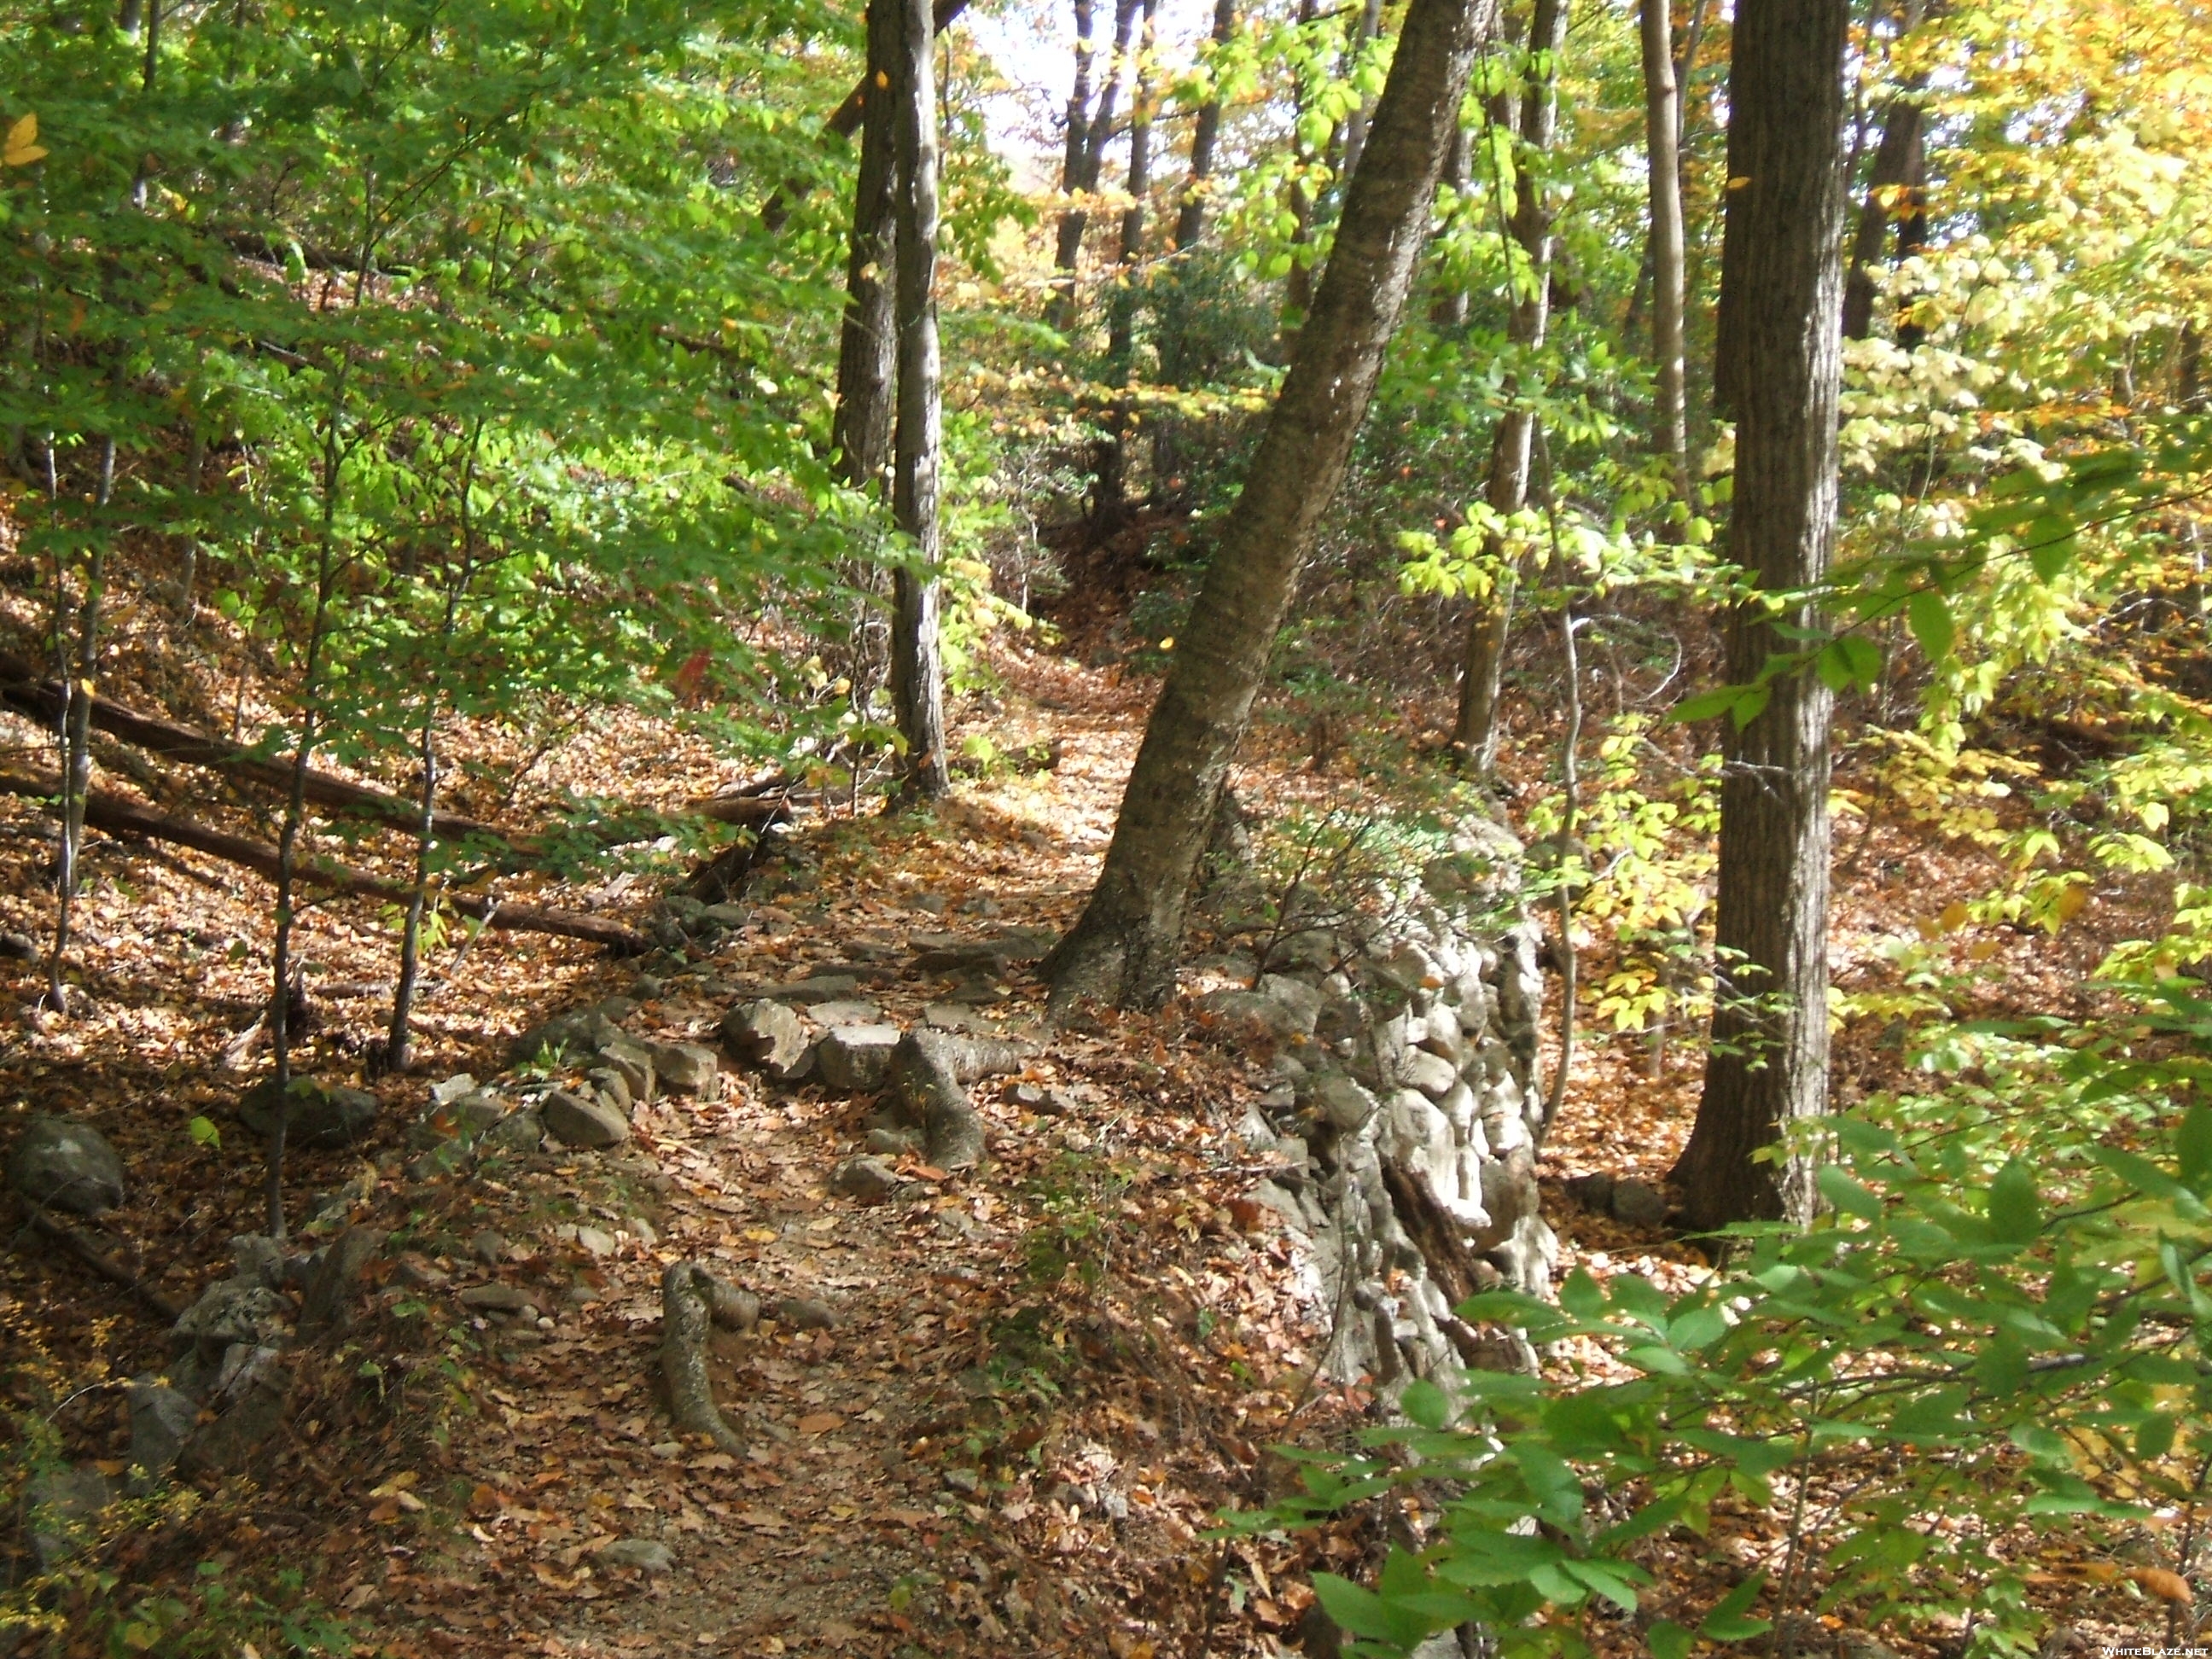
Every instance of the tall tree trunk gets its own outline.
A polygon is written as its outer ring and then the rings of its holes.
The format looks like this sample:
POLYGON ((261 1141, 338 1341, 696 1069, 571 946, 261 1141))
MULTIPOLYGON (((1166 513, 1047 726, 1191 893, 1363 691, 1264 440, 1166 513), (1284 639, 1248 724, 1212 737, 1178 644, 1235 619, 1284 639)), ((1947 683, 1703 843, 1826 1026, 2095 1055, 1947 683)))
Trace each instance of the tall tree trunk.
MULTIPOLYGON (((1924 241, 1924 112, 1919 99, 1921 82, 1917 79, 1883 106, 1881 135, 1875 154, 1849 258, 1843 306, 1843 336, 1848 339, 1865 338, 1870 331, 1876 294, 1872 268, 1881 261, 1893 213, 1899 228, 1897 259, 1910 258, 1924 241)), ((1899 39, 1917 27, 1924 15, 1926 0, 1902 0, 1897 19, 1899 39)))
MULTIPOLYGON (((1091 115, 1092 67, 1095 57, 1095 0, 1074 0, 1075 34, 1072 88, 1066 112, 1060 193, 1072 200, 1081 192, 1091 115)), ((1061 328, 1073 318, 1075 270, 1081 244, 1083 222, 1072 206, 1063 210, 1056 232, 1055 273, 1048 316, 1061 328)))
MULTIPOLYGON (((1120 219, 1119 275, 1110 303, 1105 380, 1119 387, 1128 379, 1133 364, 1138 296, 1134 273, 1143 254, 1151 182, 1151 136, 1152 122, 1152 64, 1158 0, 1141 0, 1141 21, 1131 105, 1127 191, 1130 198, 1120 219)), ((1117 400, 1106 413, 1106 432, 1095 447, 1091 535, 1094 544, 1114 535, 1127 520, 1127 431, 1130 418, 1127 400, 1117 400)))
MULTIPOLYGON (((1567 21, 1566 0, 1535 0, 1528 45, 1529 67, 1519 105, 1521 163, 1515 206, 1508 222, 1510 267, 1525 263, 1525 270, 1516 270, 1508 339, 1531 350, 1543 344, 1548 327, 1553 241, 1552 218, 1539 160, 1551 147, 1556 132, 1558 66, 1567 21)), ((1496 574, 1492 592, 1478 600, 1469 618, 1455 738, 1463 764, 1478 777, 1489 778, 1495 771, 1503 666, 1517 578, 1516 564, 1499 537, 1486 540, 1485 560, 1496 574)), ((1485 499, 1499 514, 1518 513, 1526 504, 1537 419, 1522 396, 1529 388, 1510 387, 1516 402, 1504 416, 1493 444, 1485 499)))
POLYGON ((909 794, 936 798, 950 788, 944 721, 937 567, 941 554, 939 509, 941 445, 940 370, 934 288, 939 227, 939 184, 931 0, 898 0, 903 27, 898 77, 896 275, 897 376, 893 504, 896 524, 912 541, 911 562, 895 573, 890 687, 896 725, 907 745, 905 788, 909 794))
MULTIPOLYGON (((1463 123, 1456 125, 1452 145, 1441 180, 1463 198, 1472 182, 1472 132, 1463 123)), ((1468 319, 1470 297, 1464 283, 1448 283, 1442 286, 1431 307, 1431 323, 1438 328, 1454 329, 1464 326, 1468 319)))
POLYGON ((1669 0, 1641 0, 1641 41, 1644 84, 1650 228, 1647 256, 1652 276, 1652 349, 1655 368, 1653 446, 1669 462, 1672 485, 1678 502, 1690 501, 1684 327, 1685 238, 1680 150, 1681 110, 1674 49, 1669 0))
MULTIPOLYGON (((1370 107, 1364 98, 1346 118, 1344 139, 1344 167, 1346 177, 1356 169, 1368 137, 1370 107)), ((1349 54, 1347 68, 1355 70, 1368 45, 1379 35, 1382 21, 1382 0, 1365 0, 1349 54)))
MULTIPOLYGON (((117 458, 117 444, 112 434, 102 441, 100 469, 94 499, 94 520, 77 617, 72 661, 65 662, 66 699, 63 714, 62 826, 57 871, 58 899, 54 938, 48 964, 46 1004, 55 1014, 68 1015, 71 1006, 64 970, 70 939, 90 781, 90 740, 92 707, 96 697, 96 681, 105 580, 106 526, 98 520, 112 499, 117 458)), ((63 653, 70 653, 72 643, 57 637, 63 653)), ((52 436, 47 446, 52 472, 52 436)))
POLYGON ((863 96, 860 155, 851 229, 847 297, 841 337, 833 441, 842 476, 856 486, 879 485, 890 459, 896 343, 894 307, 896 199, 896 141, 902 20, 901 0, 871 0, 866 10, 868 80, 863 96))
MULTIPOLYGON (((1295 159, 1298 170, 1289 190, 1289 206, 1295 223, 1290 240, 1294 248, 1303 248, 1312 240, 1316 203, 1304 172, 1314 158, 1302 137, 1294 141, 1295 159)), ((1285 319, 1279 337, 1286 348, 1294 341, 1298 323, 1310 311, 1313 298, 1313 273, 1311 265, 1295 257, 1285 278, 1285 319)), ((1309 89, 1302 75, 1298 77, 1294 102, 1295 126, 1303 132, 1309 89)), ((1316 0, 1298 0, 1296 20, 1302 31, 1319 15, 1316 0)))
MULTIPOLYGON (((1082 118, 1082 143, 1075 143, 1073 123, 1064 168, 1062 192, 1073 198, 1058 222, 1054 297, 1048 319, 1054 328, 1064 333, 1073 327, 1077 314, 1078 269, 1090 213, 1085 198, 1097 192, 1113 126, 1121 78, 1131 58, 1131 42, 1141 0, 1115 0, 1114 39, 1103 82, 1097 93, 1096 106, 1082 118)), ((1077 19, 1085 43, 1079 49, 1079 90, 1088 67, 1089 5, 1079 8, 1077 19)))
POLYGON ((1496 0, 1412 0, 1359 169, 1351 180, 1333 251, 1239 500, 1224 519, 1201 591, 1127 783, 1104 866, 1083 917, 1047 963, 1056 1006, 1081 995, 1102 996, 1124 1005, 1156 1006, 1173 991, 1192 879, 1207 841, 1214 810, 1318 520, 1340 485, 1429 230, 1430 206, 1468 80, 1475 44, 1494 12, 1496 0))
MULTIPOLYGON (((1716 399, 1736 420, 1736 459, 1728 552, 1764 591, 1804 592, 1822 580, 1831 560, 1837 517, 1843 210, 1844 63, 1850 0, 1738 0, 1729 93, 1728 176, 1716 365, 1716 399)), ((1826 920, 1829 883, 1829 691, 1816 675, 1780 675, 1762 712, 1726 739, 1717 886, 1717 981, 1711 1055, 1693 1134, 1673 1172, 1692 1224, 1709 1228, 1749 1218, 1808 1218, 1814 1198, 1807 1165, 1754 1161, 1796 1121, 1824 1111, 1827 1095, 1826 920)), ((1776 616, 1754 598, 1728 617, 1728 673, 1744 684, 1820 621, 1815 607, 1796 602, 1776 616)))
MULTIPOLYGON (((1196 246, 1204 234, 1208 186, 1213 170, 1223 113, 1223 104, 1217 90, 1198 110, 1194 120, 1187 184, 1180 202, 1173 234, 1173 245, 1179 252, 1196 246)), ((1224 46, 1235 33, 1237 23, 1237 0, 1217 0, 1211 36, 1216 48, 1224 46)))

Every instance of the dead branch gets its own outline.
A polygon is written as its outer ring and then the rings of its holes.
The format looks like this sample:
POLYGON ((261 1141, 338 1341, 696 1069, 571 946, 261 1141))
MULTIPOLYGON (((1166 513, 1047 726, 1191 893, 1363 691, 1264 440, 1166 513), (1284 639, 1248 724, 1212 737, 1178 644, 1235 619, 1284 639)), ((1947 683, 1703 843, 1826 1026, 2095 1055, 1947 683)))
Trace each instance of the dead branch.
MULTIPOLYGON (((278 868, 277 849, 186 820, 162 814, 104 791, 92 791, 86 800, 86 823, 110 833, 184 846, 275 880, 278 868)), ((646 936, 620 923, 578 913, 447 890, 438 895, 442 904, 500 930, 545 933, 582 939, 624 954, 640 954, 651 948, 646 936)), ((309 887, 404 903, 410 894, 409 886, 321 857, 301 861, 295 878, 309 887)), ((0 773, 0 793, 52 799, 61 792, 58 778, 0 773)))

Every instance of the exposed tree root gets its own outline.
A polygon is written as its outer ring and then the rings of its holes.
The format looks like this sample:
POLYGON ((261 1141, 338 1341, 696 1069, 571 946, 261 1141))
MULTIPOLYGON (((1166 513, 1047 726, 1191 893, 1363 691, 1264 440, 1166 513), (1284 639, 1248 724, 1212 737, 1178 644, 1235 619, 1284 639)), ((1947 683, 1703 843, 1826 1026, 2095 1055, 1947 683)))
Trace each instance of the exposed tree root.
POLYGON ((948 1170, 970 1168, 981 1161, 985 1149, 982 1121, 963 1085, 986 1076, 1018 1072, 1030 1053, 1023 1044, 931 1030, 915 1030, 902 1039, 894 1054, 890 1073, 890 1117, 922 1132, 925 1158, 936 1167, 948 1170))
POLYGON ((672 1264, 663 1275, 663 1339, 661 1362, 672 1418, 679 1431, 705 1436, 726 1452, 743 1452, 744 1441, 726 1423, 714 1399, 708 1367, 708 1340, 715 1318, 717 1279, 697 1263, 686 1261, 672 1264))

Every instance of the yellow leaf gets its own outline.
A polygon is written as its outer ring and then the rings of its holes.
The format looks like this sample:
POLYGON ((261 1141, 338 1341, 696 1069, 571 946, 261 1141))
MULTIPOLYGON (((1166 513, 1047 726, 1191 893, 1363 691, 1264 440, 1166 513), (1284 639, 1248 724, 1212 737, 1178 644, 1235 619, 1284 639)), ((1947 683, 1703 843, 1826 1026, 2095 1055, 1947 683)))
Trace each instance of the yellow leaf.
POLYGON ((1966 925, 1970 919, 1970 910, 1963 902, 1954 901, 1945 908, 1940 917, 1940 924, 1944 933, 1954 932, 1966 925))
POLYGON ((2054 906, 2054 913, 2060 922, 2069 921, 2087 907, 2091 896, 2090 890, 2085 886, 2069 886, 2060 894, 2054 906))
POLYGON ((0 163, 14 167, 27 166, 45 157, 50 152, 37 144, 38 125, 36 114, 27 114, 17 120, 9 129, 3 143, 0 143, 0 163))
POLYGON ((2130 1571, 2127 1576, 2151 1595, 2161 1600, 2185 1606, 2193 1603, 2193 1595, 2188 1582, 2177 1573, 2161 1568, 2142 1567, 2130 1571))

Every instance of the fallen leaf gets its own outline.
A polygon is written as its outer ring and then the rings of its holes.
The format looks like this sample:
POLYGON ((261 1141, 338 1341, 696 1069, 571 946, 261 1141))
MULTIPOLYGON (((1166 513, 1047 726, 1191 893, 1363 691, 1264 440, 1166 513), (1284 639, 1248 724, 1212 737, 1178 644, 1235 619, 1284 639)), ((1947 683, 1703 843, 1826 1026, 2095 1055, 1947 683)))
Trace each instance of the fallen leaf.
POLYGON ((833 1412, 821 1412, 801 1417, 796 1425, 799 1432, 810 1434, 827 1433, 842 1425, 844 1419, 842 1414, 833 1412))

